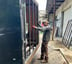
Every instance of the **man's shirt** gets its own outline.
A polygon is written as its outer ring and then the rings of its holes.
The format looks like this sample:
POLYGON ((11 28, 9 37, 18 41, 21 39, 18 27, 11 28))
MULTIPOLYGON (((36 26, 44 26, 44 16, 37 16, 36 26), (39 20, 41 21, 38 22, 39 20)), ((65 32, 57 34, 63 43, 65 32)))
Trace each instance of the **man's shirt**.
POLYGON ((49 24, 48 26, 40 27, 36 27, 36 29, 37 29, 44 32, 43 35, 43 40, 42 38, 43 42, 48 42, 50 39, 50 35, 52 28, 49 24))

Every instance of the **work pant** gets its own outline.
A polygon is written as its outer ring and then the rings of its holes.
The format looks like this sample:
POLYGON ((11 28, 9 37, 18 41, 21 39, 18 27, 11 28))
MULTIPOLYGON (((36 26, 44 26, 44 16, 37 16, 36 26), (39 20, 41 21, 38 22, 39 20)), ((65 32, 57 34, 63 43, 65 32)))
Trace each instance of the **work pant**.
POLYGON ((48 42, 43 42, 41 48, 41 58, 47 60, 48 60, 48 42))

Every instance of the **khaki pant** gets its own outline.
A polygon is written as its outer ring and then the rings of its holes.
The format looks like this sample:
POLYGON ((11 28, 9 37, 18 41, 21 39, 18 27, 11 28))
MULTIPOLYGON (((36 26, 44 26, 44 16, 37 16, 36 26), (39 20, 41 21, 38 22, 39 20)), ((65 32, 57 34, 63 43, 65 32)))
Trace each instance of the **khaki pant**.
POLYGON ((41 48, 41 58, 47 60, 48 60, 48 42, 43 42, 41 48))

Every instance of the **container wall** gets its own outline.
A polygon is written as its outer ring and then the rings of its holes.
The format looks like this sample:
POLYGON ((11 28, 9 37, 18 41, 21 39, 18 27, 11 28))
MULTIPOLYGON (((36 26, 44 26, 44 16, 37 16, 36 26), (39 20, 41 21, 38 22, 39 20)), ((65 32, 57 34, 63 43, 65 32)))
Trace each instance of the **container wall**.
POLYGON ((32 26, 35 25, 37 26, 38 20, 38 5, 32 0, 26 0, 26 22, 27 26, 26 27, 28 26, 28 32, 26 34, 26 45, 25 43, 26 47, 26 54, 25 52, 26 56, 25 54, 27 60, 28 56, 30 56, 30 55, 33 51, 31 53, 31 50, 35 49, 33 48, 37 46, 35 45, 37 45, 39 40, 37 39, 39 39, 38 35, 39 37, 38 32, 35 28, 34 30, 32 26), (29 49, 28 50, 28 48, 29 48, 29 49))
POLYGON ((21 33, 21 27, 20 16, 19 1, 20 0, 9 0, 11 1, 7 0, 0 0, 0 64, 22 64, 22 48, 21 33))
POLYGON ((33 29, 32 26, 35 25, 37 26, 38 18, 38 9, 37 8, 38 6, 31 0, 29 4, 29 0, 27 0, 26 3, 27 3, 26 6, 26 21, 28 24, 28 41, 30 37, 31 43, 36 44, 37 42, 37 36, 34 36, 34 34, 37 34, 37 30, 33 29), (30 35, 29 36, 29 34, 30 34, 30 35))
POLYGON ((23 64, 24 60, 25 61, 24 59, 26 59, 31 55, 34 49, 38 43, 38 31, 32 28, 33 25, 36 25, 37 27, 38 17, 38 10, 37 6, 38 7, 35 2, 32 1, 34 0, 11 0, 13 1, 5 0, 7 1, 3 0, 0 0, 0 64, 23 64), (23 59, 21 58, 25 58, 23 59))

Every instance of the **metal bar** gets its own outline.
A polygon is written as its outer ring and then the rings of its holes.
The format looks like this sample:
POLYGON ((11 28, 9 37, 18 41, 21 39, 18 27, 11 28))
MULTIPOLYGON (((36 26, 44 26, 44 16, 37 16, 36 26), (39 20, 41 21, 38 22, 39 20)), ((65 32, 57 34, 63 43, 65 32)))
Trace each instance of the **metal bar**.
POLYGON ((63 45, 64 43, 64 37, 68 26, 69 22, 68 22, 67 26, 62 39, 63 45))
POLYGON ((69 39, 65 42, 67 42, 67 47, 68 45, 71 34, 71 24, 69 22, 69 26, 67 30, 67 39, 69 39))
MULTIPOLYGON (((34 2, 33 4, 33 26, 34 24, 34 2)), ((33 30, 33 44, 34 42, 34 28, 33 30)), ((34 51, 34 46, 33 49, 34 51)))
POLYGON ((70 38, 71 36, 72 31, 69 36, 68 42, 69 44, 68 46, 69 49, 70 47, 72 38, 71 41, 70 38), (70 40, 70 44, 69 42, 69 39, 70 40))
POLYGON ((70 48, 71 42, 72 39, 70 40, 70 38, 71 37, 72 38, 71 35, 72 33, 71 26, 72 28, 72 24, 71 24, 69 32, 70 32, 69 38, 68 41, 69 43, 69 40, 71 41, 70 42, 68 46, 68 48, 70 48), (71 29, 71 32, 70 31, 71 29))
MULTIPOLYGON (((35 6, 35 23, 37 27, 37 13, 36 4, 35 6)), ((37 44, 37 29, 36 31, 36 37, 35 35, 36 39, 36 43, 34 44, 37 44)))
POLYGON ((25 59, 26 59, 27 55, 26 55, 26 25, 25 24, 26 23, 26 3, 24 3, 24 11, 23 12, 24 12, 25 19, 24 19, 24 25, 25 27, 24 27, 24 30, 25 30, 24 34, 25 33, 25 42, 24 42, 24 46, 25 48, 24 48, 24 51, 25 51, 25 59), (25 11, 25 12, 24 11, 25 11))
MULTIPOLYGON (((35 24, 35 2, 34 4, 34 26, 35 24)), ((35 34, 35 28, 34 30, 34 36, 35 34)), ((35 40, 35 38, 33 39, 35 40)), ((36 41, 34 41, 34 42, 35 42, 36 41)))
POLYGON ((21 21, 22 34, 22 44, 23 42, 22 47, 22 52, 23 60, 23 64, 25 64, 25 62, 26 56, 25 58, 26 54, 26 52, 25 49, 26 51, 25 44, 26 44, 25 37, 25 23, 26 19, 25 21, 26 17, 25 19, 26 14, 25 16, 26 11, 25 7, 26 8, 25 0, 23 4, 21 1, 22 0, 19 1, 21 9, 20 7, 20 9, 21 21))
POLYGON ((69 35, 70 29, 70 23, 69 23, 66 30, 65 37, 65 41, 66 47, 68 45, 68 41, 67 40, 69 35))
POLYGON ((63 24, 64 16, 64 12, 62 12, 62 16, 61 14, 62 18, 61 24, 62 22, 61 27, 61 36, 62 38, 63 28, 63 24))
POLYGON ((29 55, 31 52, 31 30, 30 19, 30 0, 29 1, 29 45, 30 43, 29 48, 30 48, 29 51, 29 55))
POLYGON ((52 40, 54 40, 54 36, 55 24, 55 10, 56 6, 55 8, 56 2, 56 0, 54 0, 54 4, 52 5, 54 5, 53 10, 53 29, 52 40))
MULTIPOLYGON (((37 31, 37 45, 39 42, 39 31, 37 31)), ((38 25, 38 4, 37 6, 37 27, 38 25)))

